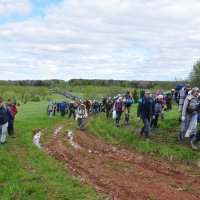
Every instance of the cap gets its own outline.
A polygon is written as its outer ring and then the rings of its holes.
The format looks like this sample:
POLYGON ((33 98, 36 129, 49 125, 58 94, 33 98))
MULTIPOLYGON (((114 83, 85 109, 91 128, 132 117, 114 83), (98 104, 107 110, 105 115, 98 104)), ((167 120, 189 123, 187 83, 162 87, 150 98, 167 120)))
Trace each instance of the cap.
POLYGON ((163 95, 158 95, 158 99, 163 99, 163 95))

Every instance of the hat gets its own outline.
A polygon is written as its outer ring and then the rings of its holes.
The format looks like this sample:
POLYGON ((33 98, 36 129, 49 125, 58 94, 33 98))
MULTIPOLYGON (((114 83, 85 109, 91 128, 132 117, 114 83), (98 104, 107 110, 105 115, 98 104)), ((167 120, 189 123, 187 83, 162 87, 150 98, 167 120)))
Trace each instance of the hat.
POLYGON ((186 84, 185 89, 190 89, 192 87, 188 84, 186 84))
POLYGON ((163 95, 158 95, 158 99, 163 99, 163 95))

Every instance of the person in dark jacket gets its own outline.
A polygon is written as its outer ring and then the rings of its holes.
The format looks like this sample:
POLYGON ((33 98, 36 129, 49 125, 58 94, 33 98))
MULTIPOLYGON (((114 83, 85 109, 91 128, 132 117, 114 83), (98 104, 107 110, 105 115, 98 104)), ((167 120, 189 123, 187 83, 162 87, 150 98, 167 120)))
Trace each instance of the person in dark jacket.
POLYGON ((16 105, 13 103, 12 103, 11 99, 8 99, 7 104, 7 108, 10 112, 12 114, 13 118, 9 118, 8 123, 8 132, 9 136, 13 137, 14 135, 14 122, 15 116, 17 113, 18 112, 17 109, 16 105))
POLYGON ((57 112, 60 112, 60 103, 58 102, 56 106, 57 108, 57 112))
POLYGON ((109 97, 106 102, 105 106, 106 110, 106 117, 107 119, 112 117, 112 113, 111 113, 113 106, 113 102, 111 98, 112 97, 109 97))
POLYGON ((137 116, 138 115, 138 120, 142 119, 144 124, 144 125, 141 131, 141 135, 145 134, 144 135, 147 140, 149 140, 150 123, 150 118, 155 119, 155 110, 154 101, 151 95, 150 91, 146 91, 145 94, 145 96, 141 99, 139 100, 137 116))
POLYGON ((70 102, 69 105, 69 114, 68 118, 69 120, 72 114, 74 119, 74 121, 76 117, 76 113, 77 105, 76 107, 75 102, 70 102))
POLYGON ((0 134, 1 144, 2 146, 5 142, 6 140, 6 131, 8 126, 8 122, 10 119, 14 119, 13 115, 11 114, 10 110, 4 107, 2 101, 0 101, 0 134))
POLYGON ((99 104, 95 99, 93 102, 93 113, 95 114, 99 112, 99 104))
POLYGON ((65 116, 67 107, 66 106, 66 102, 62 101, 60 104, 60 106, 61 116, 64 117, 65 116))

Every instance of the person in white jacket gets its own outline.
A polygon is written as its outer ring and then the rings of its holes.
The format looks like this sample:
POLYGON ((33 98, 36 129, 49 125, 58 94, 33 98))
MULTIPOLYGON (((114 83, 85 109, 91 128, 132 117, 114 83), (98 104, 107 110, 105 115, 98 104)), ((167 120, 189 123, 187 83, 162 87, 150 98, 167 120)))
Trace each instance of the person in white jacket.
POLYGON ((82 130, 86 129, 85 128, 84 121, 85 117, 86 119, 88 115, 87 113, 86 106, 84 104, 80 104, 80 105, 77 110, 77 115, 78 127, 82 130))
POLYGON ((191 91, 187 96, 185 99, 183 106, 181 120, 182 120, 180 128, 179 136, 178 137, 179 141, 183 140, 184 137, 189 137, 190 139, 190 143, 192 147, 192 149, 197 150, 197 145, 196 147, 197 141, 196 137, 197 121, 199 105, 198 99, 199 93, 199 88, 196 87, 191 90, 191 91))

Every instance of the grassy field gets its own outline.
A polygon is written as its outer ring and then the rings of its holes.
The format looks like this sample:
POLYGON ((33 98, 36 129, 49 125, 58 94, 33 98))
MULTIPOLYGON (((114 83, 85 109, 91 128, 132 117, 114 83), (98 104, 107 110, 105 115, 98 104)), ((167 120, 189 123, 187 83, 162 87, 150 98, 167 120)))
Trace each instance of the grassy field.
MULTIPOLYGON (((0 200, 24 200, 28 199, 32 200, 59 199, 67 199, 71 200, 82 199, 92 200, 101 199, 93 188, 80 182, 69 174, 61 163, 54 158, 45 156, 43 152, 33 145, 32 138, 32 134, 34 130, 43 130, 43 134, 42 140, 48 139, 53 132, 60 124, 68 126, 74 130, 76 129, 76 122, 67 123, 67 118, 62 118, 58 115, 50 120, 46 114, 46 109, 47 101, 58 101, 66 99, 62 96, 54 94, 50 96, 46 90, 47 94, 41 97, 42 101, 38 102, 31 102, 27 101, 26 104, 20 103, 19 112, 16 117, 15 128, 16 133, 15 138, 8 138, 6 146, 0 146, 0 200)), ((117 145, 119 144, 135 150, 141 153, 148 154, 156 159, 163 160, 168 160, 176 164, 195 164, 200 161, 200 151, 194 152, 191 148, 187 141, 181 143, 177 142, 177 136, 179 128, 178 118, 179 114, 175 106, 171 112, 165 112, 165 124, 159 121, 159 125, 158 129, 151 132, 151 142, 146 142, 139 134, 142 126, 142 122, 137 120, 136 115, 136 105, 134 105, 131 114, 130 125, 117 128, 115 125, 115 120, 111 119, 107 120, 104 112, 97 115, 91 115, 91 119, 87 125, 88 131, 109 143, 117 145)), ((84 97, 92 97, 96 93, 95 97, 99 98, 109 93, 111 88, 101 87, 97 90, 97 86, 93 88, 85 86, 80 92, 76 87, 72 92, 76 95, 84 97)), ((114 89, 114 94, 125 92, 128 88, 124 88, 122 92, 119 86, 114 89)), ((64 141, 64 135, 68 132, 64 129, 61 135, 64 141)), ((124 122, 124 113, 122 116, 122 122, 124 122)))
MULTIPOLYGON (((0 173, 0 200, 24 200, 31 199, 29 200, 62 199, 68 200, 83 199, 100 199, 94 190, 88 186, 81 183, 75 178, 70 176, 66 170, 66 168, 55 159, 50 157, 45 156, 43 152, 33 145, 32 140, 32 134, 33 130, 40 129, 50 133, 57 127, 57 124, 64 123, 66 119, 62 119, 58 115, 50 121, 46 114, 46 102, 44 101, 37 103, 32 103, 22 104, 19 108, 19 112, 16 118, 15 127, 16 137, 12 139, 7 137, 7 145, 0 147, 0 163, 1 168, 0 173)), ((56 95, 57 100, 60 98, 56 95)))
MULTIPOLYGON (((115 120, 111 119, 107 120, 106 121, 104 112, 98 115, 94 117, 88 124, 88 128, 90 132, 99 137, 110 143, 115 144, 121 144, 134 149, 142 153, 149 154, 155 157, 160 159, 162 158, 170 160, 178 161, 182 163, 197 163, 200 159, 200 151, 196 152, 192 151, 188 141, 181 142, 180 144, 177 140, 177 135, 179 131, 179 124, 178 120, 179 114, 176 106, 171 112, 165 112, 165 122, 163 123, 159 120, 158 130, 153 130, 150 134, 151 138, 151 142, 146 142, 140 135, 140 131, 142 126, 142 122, 137 120, 136 109, 136 105, 134 105, 132 109, 130 121, 131 124, 127 126, 123 125, 119 128, 115 126, 115 120)), ((122 124, 126 120, 124 119, 124 113, 122 116, 122 124)))

